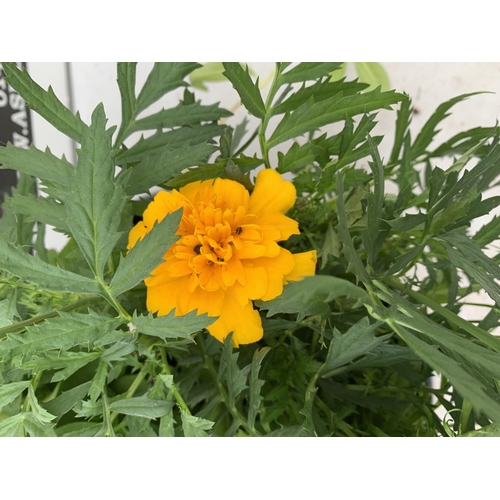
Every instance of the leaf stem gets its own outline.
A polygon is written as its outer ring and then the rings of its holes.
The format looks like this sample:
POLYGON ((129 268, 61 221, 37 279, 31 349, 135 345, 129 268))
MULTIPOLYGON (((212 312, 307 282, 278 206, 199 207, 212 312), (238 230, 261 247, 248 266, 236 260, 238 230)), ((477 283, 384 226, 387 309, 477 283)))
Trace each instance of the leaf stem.
MULTIPOLYGON (((191 415, 191 411, 180 393, 175 383, 172 383, 172 392, 179 406, 183 411, 189 415, 191 415)), ((166 351, 165 347, 160 347, 161 362, 162 364, 163 370, 166 375, 172 375, 167 359, 166 355, 166 351)))

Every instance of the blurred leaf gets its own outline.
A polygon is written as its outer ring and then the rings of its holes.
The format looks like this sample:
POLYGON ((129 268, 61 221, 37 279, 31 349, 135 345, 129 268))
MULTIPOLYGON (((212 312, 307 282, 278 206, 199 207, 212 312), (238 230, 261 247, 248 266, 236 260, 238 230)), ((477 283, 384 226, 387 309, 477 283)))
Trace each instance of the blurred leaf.
POLYGON ((135 397, 127 399, 122 399, 110 403, 109 407, 112 411, 123 414, 153 419, 159 418, 165 416, 173 407, 173 402, 167 401, 149 399, 144 397, 135 397))
POLYGON ((482 248, 489 244, 500 237, 500 217, 496 216, 488 223, 481 227, 481 229, 474 235, 473 239, 478 246, 482 248))
POLYGON ((145 235, 143 239, 138 241, 125 257, 121 257, 118 267, 110 284, 110 293, 115 297, 126 291, 131 289, 146 278, 151 276, 151 272, 159 265, 163 262, 164 256, 168 250, 180 237, 175 234, 179 226, 180 219, 182 215, 182 211, 180 209, 172 214, 168 214, 160 223, 156 222, 152 229, 145 235))
POLYGON ((381 85, 381 91, 388 91, 391 87, 388 75, 381 63, 374 62, 355 62, 354 65, 360 81, 369 84, 370 86, 367 90, 369 91, 381 85))
POLYGON ((186 85, 184 80, 191 72, 200 67, 199 63, 181 62, 156 62, 137 98, 136 115, 161 98, 162 96, 175 89, 186 85))
POLYGON ((80 142, 82 134, 86 126, 80 118, 79 114, 75 115, 67 108, 62 103, 56 96, 49 85, 47 92, 33 80, 25 69, 22 70, 18 69, 15 63, 6 63, 2 63, 6 76, 6 80, 25 100, 28 106, 39 114, 44 118, 52 125, 64 134, 76 141, 80 142))
POLYGON ((136 109, 137 105, 137 102, 135 94, 136 78, 136 62, 117 62, 117 81, 120 92, 121 100, 122 119, 120 129, 117 138, 117 144, 120 144, 130 133, 130 127, 137 113, 136 109))
POLYGON ((193 87, 201 90, 208 91, 208 89, 205 85, 205 82, 217 82, 226 81, 226 77, 223 75, 224 67, 221 62, 209 62, 204 64, 200 67, 194 70, 189 76, 190 83, 193 87))
POLYGON ((297 65, 285 72, 280 74, 278 81, 280 85, 291 83, 301 82, 315 80, 329 75, 334 71, 340 68, 343 63, 335 62, 304 62, 297 65))
POLYGON ((31 385, 31 381, 24 381, 22 382, 16 382, 4 385, 0 385, 0 410, 5 406, 6 406, 16 399, 19 395, 31 385))
POLYGON ((461 435, 460 437, 500 437, 500 424, 497 423, 493 423, 480 429, 471 431, 467 433, 461 435))
POLYGON ((232 63, 228 62, 223 64, 224 68, 224 74, 230 81, 240 97, 242 103, 249 112, 258 118, 264 119, 266 109, 259 90, 259 84, 258 77, 255 83, 252 80, 250 76, 248 66, 244 70, 239 63, 232 63))

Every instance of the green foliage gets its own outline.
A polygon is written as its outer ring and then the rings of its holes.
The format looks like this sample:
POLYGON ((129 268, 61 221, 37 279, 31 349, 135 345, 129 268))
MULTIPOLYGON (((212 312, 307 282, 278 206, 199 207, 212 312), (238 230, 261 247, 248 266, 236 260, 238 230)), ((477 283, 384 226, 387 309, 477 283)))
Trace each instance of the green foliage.
POLYGON ((436 145, 435 136, 452 107, 475 94, 459 96, 439 106, 419 132, 411 131, 412 103, 408 96, 388 90, 386 75, 376 63, 355 63, 360 82, 342 78, 343 63, 277 63, 269 86, 264 93, 248 68, 238 63, 156 63, 143 86, 136 94, 136 63, 118 63, 117 79, 123 111, 119 130, 107 129, 104 106, 97 106, 88 125, 62 105, 50 88, 47 92, 13 64, 4 63, 8 80, 30 106, 60 131, 81 144, 77 165, 35 148, 0 147, 0 166, 20 171, 19 184, 5 203, 0 231, 0 436, 437 436, 496 436, 500 419, 500 340, 492 333, 500 324, 500 259, 494 244, 500 237, 500 217, 494 218, 473 235, 470 224, 497 208, 500 198, 485 193, 499 184, 500 146, 495 126, 473 128, 436 145), (178 237, 180 209, 159 222, 129 251, 126 236, 158 186, 173 189, 194 181, 222 177, 233 179, 252 191, 250 172, 261 165, 292 174, 298 197, 288 215, 299 222, 300 233, 281 244, 294 253, 316 250, 320 259, 315 276, 285 284, 283 293, 269 302, 256 301, 265 333, 258 343, 233 348, 231 334, 221 343, 204 331, 217 319, 203 314, 153 316, 147 309, 145 281, 178 237), (232 114, 218 105, 198 102, 186 79, 197 88, 227 78, 246 109, 258 122, 258 129, 249 129, 249 118, 233 126, 219 124, 232 114), (389 160, 382 159, 377 148, 383 138, 376 135, 376 111, 394 107, 395 135, 389 160), (482 304, 484 318, 475 322, 463 318, 462 308, 478 290, 486 292, 495 304, 482 304), (44 248, 45 223, 69 235, 68 243, 60 253, 44 248), (150 106, 178 88, 185 93, 175 106, 147 115, 150 106), (443 376, 439 388, 427 384, 434 371, 443 376), (443 423, 434 411, 441 403, 449 415, 443 423), (47 197, 35 196, 35 176, 47 197), (445 156, 452 159, 449 169, 438 168, 445 156), (395 195, 387 194, 388 181, 398 187, 395 195), (250 156, 248 149, 258 142, 259 152, 250 156), (156 131, 134 140, 139 131, 156 131), (336 122, 336 133, 323 128, 336 122))

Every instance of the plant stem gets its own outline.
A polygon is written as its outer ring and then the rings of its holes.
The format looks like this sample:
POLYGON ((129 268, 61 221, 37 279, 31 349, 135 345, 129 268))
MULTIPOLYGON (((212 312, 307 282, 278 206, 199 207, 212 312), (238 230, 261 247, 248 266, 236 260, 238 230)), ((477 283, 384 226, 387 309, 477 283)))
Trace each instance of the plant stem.
POLYGON ((51 312, 36 316, 13 324, 2 328, 0 328, 0 338, 4 337, 7 334, 44 321, 46 319, 57 316, 61 312, 65 312, 73 310, 97 300, 102 300, 102 296, 90 296, 79 300, 73 303, 51 311, 51 312))
MULTIPOLYGON (((183 411, 189 415, 191 415, 191 411, 183 398, 175 384, 176 383, 172 383, 172 386, 171 390, 179 406, 183 411)), ((166 375, 172 375, 170 368, 167 361, 166 352, 165 348, 161 346, 160 351, 161 359, 163 370, 166 375)))
POLYGON ((205 344, 202 335, 197 335, 197 342, 200 346, 205 365, 219 391, 221 399, 233 417, 238 423, 241 426, 252 436, 260 436, 260 434, 254 427, 250 427, 245 419, 238 410, 235 405, 230 405, 229 401, 229 397, 225 388, 218 378, 217 372, 211 359, 205 352, 205 344))

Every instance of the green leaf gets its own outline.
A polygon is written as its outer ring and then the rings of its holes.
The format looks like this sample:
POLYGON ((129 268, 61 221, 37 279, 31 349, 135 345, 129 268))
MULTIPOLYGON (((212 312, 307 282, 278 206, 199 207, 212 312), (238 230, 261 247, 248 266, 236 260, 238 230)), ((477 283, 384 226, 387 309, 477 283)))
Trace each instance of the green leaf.
POLYGON ((200 66, 199 64, 190 62, 157 62, 150 73, 137 99, 137 104, 136 113, 139 113, 161 98, 162 96, 175 89, 187 85, 184 81, 185 77, 200 66))
POLYGON ((425 153, 426 149, 431 143, 435 135, 440 131, 435 129, 439 123, 449 115, 448 110, 457 103, 475 95, 483 93, 484 92, 473 92, 475 93, 464 94, 456 97, 440 105, 422 128, 412 147, 412 158, 416 158, 425 153))
POLYGON ((48 290, 81 294, 97 294, 101 293, 101 289, 98 283, 93 280, 45 263, 39 258, 28 254, 17 247, 5 241, 0 238, 0 269, 8 272, 22 279, 36 284, 43 290, 48 290))
POLYGON ((266 435, 265 437, 307 437, 307 432, 303 425, 294 425, 296 426, 286 427, 276 430, 266 435))
POLYGON ((166 182, 166 187, 178 189, 192 182, 213 179, 219 177, 225 178, 225 165, 220 163, 216 163, 214 164, 202 164, 201 166, 189 169, 185 172, 178 175, 166 182))
POLYGON ((118 165, 123 165, 126 163, 131 163, 138 162, 150 156, 160 154, 166 151, 171 151, 180 148, 187 148, 195 145, 204 143, 222 134, 226 127, 215 124, 188 126, 166 132, 159 131, 155 134, 147 138, 141 137, 141 139, 129 149, 121 152, 117 157, 116 161, 118 165))
POLYGON ((30 220, 42 222, 53 226, 63 230, 68 231, 68 227, 65 221, 66 217, 66 211, 64 205, 57 203, 54 199, 41 197, 36 197, 32 195, 24 196, 16 195, 6 200, 5 206, 7 206, 15 213, 30 216, 30 220))
POLYGON ((19 413, 0 422, 0 437, 24 437, 23 423, 25 418, 26 413, 19 413))
POLYGON ((146 234, 142 240, 139 240, 126 256, 121 258, 117 269, 110 284, 110 292, 113 298, 131 289, 146 278, 150 276, 152 271, 163 262, 163 258, 168 249, 180 238, 176 234, 183 211, 179 209, 172 214, 168 214, 160 223, 156 223, 151 230, 146 234))
POLYGON ((0 328, 8 326, 14 323, 15 317, 20 317, 17 308, 17 303, 18 297, 17 288, 13 288, 5 293, 3 289, 5 299, 0 300, 0 328))
POLYGON ((391 227, 399 231, 403 232, 407 232, 411 230, 424 223, 427 219, 427 214, 421 213, 416 214, 408 214, 401 218, 388 221, 387 222, 391 227))
POLYGON ((487 416, 495 421, 500 421, 500 404, 487 395, 479 382, 460 366, 458 362, 450 358, 409 332, 402 326, 389 322, 389 324, 394 330, 408 345, 417 354, 434 369, 443 374, 463 396, 471 401, 477 411, 484 411, 487 416))
POLYGON ((477 430, 471 431, 467 433, 461 435, 460 437, 500 437, 500 424, 494 423, 477 430))
POLYGON ((297 65, 285 72, 280 74, 278 81, 280 85, 291 83, 310 81, 329 76, 334 71, 340 68, 342 64, 341 62, 304 62, 297 65))
POLYGON ((327 372, 349 363, 358 357, 368 353, 387 339, 390 335, 375 337, 374 333, 376 329, 381 323, 370 324, 368 317, 365 317, 351 327, 342 335, 337 329, 334 329, 333 338, 330 344, 326 360, 321 372, 328 376, 327 372))
POLYGON ((0 168, 5 169, 12 169, 30 175, 37 177, 43 181, 47 181, 61 187, 67 187, 68 183, 68 177, 74 168, 64 157, 60 159, 51 153, 50 149, 46 148, 45 152, 39 150, 32 144, 26 149, 13 146, 10 142, 4 147, 0 147, 0 168))
POLYGON ((2 63, 3 69, 6 75, 6 80, 25 100, 27 104, 31 109, 39 114, 60 131, 64 134, 80 143, 82 133, 86 126, 82 121, 77 113, 76 117, 68 108, 67 109, 56 96, 50 86, 47 92, 33 80, 25 69, 21 70, 17 68, 16 63, 2 63))
POLYGON ((31 383, 28 389, 28 394, 27 399, 30 404, 32 411, 33 417, 41 424, 48 424, 57 417, 51 414, 47 410, 40 406, 37 399, 31 383))
MULTIPOLYGON (((455 156, 459 154, 464 154, 477 144, 490 137, 497 131, 497 127, 477 127, 457 134, 442 144, 429 154, 429 158, 448 156, 455 156)), ((483 145, 480 149, 475 151, 479 156, 483 156, 484 149, 488 147, 483 145)))
POLYGON ((278 164, 277 171, 281 173, 296 171, 313 163, 315 159, 314 153, 310 143, 307 143, 301 146, 296 141, 284 155, 282 152, 278 152, 278 164))
POLYGON ((90 387, 88 393, 90 397, 91 402, 96 402, 99 397, 104 391, 106 383, 107 373, 108 375, 107 363, 101 359, 98 366, 95 376, 94 376, 90 387))
POLYGON ((4 385, 0 385, 0 410, 5 406, 6 406, 16 399, 23 391, 31 385, 31 381, 24 381, 22 382, 16 382, 4 385))
POLYGON ((369 301, 368 295, 363 289, 346 280, 330 276, 318 275, 304 278, 302 281, 291 283, 285 286, 282 295, 268 302, 261 302, 259 305, 261 309, 268 309, 267 318, 278 313, 294 313, 301 312, 301 315, 305 315, 314 302, 327 303, 339 297, 346 297, 360 301, 365 302, 369 301))
POLYGON ((74 237, 94 274, 102 280, 105 266, 108 258, 121 235, 118 231, 122 211, 126 201, 126 194, 123 186, 119 181, 114 179, 115 166, 112 157, 111 141, 112 129, 105 130, 106 120, 103 106, 99 105, 93 112, 91 126, 83 134, 77 169, 71 175, 68 194, 64 200, 68 216, 68 225, 74 237))
POLYGON ((228 117, 233 114, 224 108, 220 108, 218 103, 209 105, 202 105, 199 101, 189 105, 180 104, 174 108, 164 109, 152 115, 136 121, 131 128, 131 132, 146 130, 153 130, 199 124, 202 122, 212 122, 220 120, 223 117, 228 117))
POLYGON ((223 63, 224 69, 224 74, 230 81, 240 97, 242 103, 249 112, 258 118, 264 119, 266 109, 259 90, 258 81, 258 77, 255 85, 251 78, 248 69, 249 68, 243 69, 239 63, 223 63))
POLYGON ((391 87, 388 75, 387 73, 381 64, 376 62, 354 62, 356 71, 361 82, 369 84, 368 91, 380 86, 383 91, 388 91, 391 87))
POLYGON ((217 146, 202 143, 201 144, 178 148, 172 151, 167 150, 158 155, 148 156, 132 168, 127 190, 127 195, 133 195, 146 192, 151 188, 165 182, 169 181, 175 176, 180 174, 185 169, 193 166, 207 160, 209 156, 217 150, 217 146))
POLYGON ((60 418, 74 408, 74 406, 85 398, 92 383, 89 381, 64 392, 56 398, 48 402, 43 404, 45 409, 52 414, 60 418))
POLYGON ((269 147, 275 146, 285 141, 316 130, 328 124, 344 120, 359 114, 366 113, 379 109, 390 109, 390 106, 402 100, 404 96, 393 91, 381 93, 379 88, 374 91, 347 97, 338 94, 324 101, 316 102, 313 97, 303 104, 292 113, 287 113, 278 125, 268 142, 269 147))
POLYGON ((126 137, 130 134, 130 127, 133 122, 137 112, 136 113, 137 102, 135 94, 136 76, 136 62, 117 62, 117 81, 121 97, 122 121, 117 138, 117 144, 121 144, 126 137))
POLYGON ((255 350, 251 365, 249 384, 249 398, 248 421, 249 427, 254 428, 256 417, 260 411, 260 408, 263 397, 260 395, 261 389, 265 382, 258 378, 262 362, 264 358, 271 348, 269 347, 263 347, 263 348, 255 350))
POLYGON ((9 339, 0 343, 0 356, 9 353, 13 356, 22 355, 29 355, 56 349, 61 350, 67 350, 75 346, 88 345, 113 330, 120 325, 122 320, 96 314, 60 313, 60 317, 50 318, 44 323, 26 328, 28 333, 11 335, 9 339))
POLYGON ((194 70, 189 76, 189 81, 193 87, 201 90, 208 91, 208 89, 205 85, 206 82, 216 82, 227 81, 223 74, 224 68, 222 62, 209 62, 194 70))
POLYGON ((394 142, 390 157, 389 163, 392 164, 397 163, 406 134, 411 122, 412 111, 411 104, 411 100, 407 95, 405 100, 403 99, 397 113, 396 125, 394 142))
POLYGON ((340 240, 338 236, 331 223, 329 223, 326 233, 324 242, 321 250, 318 256, 321 258, 321 269, 324 269, 327 263, 328 258, 329 254, 339 259, 340 255, 340 240))
POLYGON ((425 247, 425 244, 416 245, 407 252, 402 254, 396 258, 394 263, 387 272, 387 275, 393 275, 398 273, 404 269, 419 256, 425 247))
POLYGON ((243 371, 239 367, 237 363, 239 353, 233 353, 232 334, 229 334, 224 341, 224 348, 219 368, 219 372, 218 379, 225 381, 228 389, 229 403, 230 407, 234 407, 236 398, 246 387, 246 376, 243 371))
POLYGON ((490 222, 481 227, 481 228, 473 237, 473 239, 478 246, 482 248, 499 238, 500 234, 500 217, 498 216, 493 218, 490 222))
POLYGON ((155 318, 150 314, 147 316, 137 316, 135 311, 131 322, 140 333, 147 335, 161 338, 162 340, 183 338, 191 340, 191 335, 207 327, 214 322, 216 318, 209 317, 205 314, 196 315, 196 310, 182 316, 175 316, 173 311, 166 315, 155 318))
POLYGON ((182 424, 183 431, 185 437, 208 437, 209 435, 206 431, 211 430, 214 424, 214 422, 198 417, 188 414, 181 409, 180 409, 182 424))
POLYGON ((133 397, 135 398, 123 399, 112 402, 109 406, 110 410, 123 414, 152 419, 160 418, 166 415, 174 406, 173 402, 160 400, 149 399, 145 397, 133 397))

